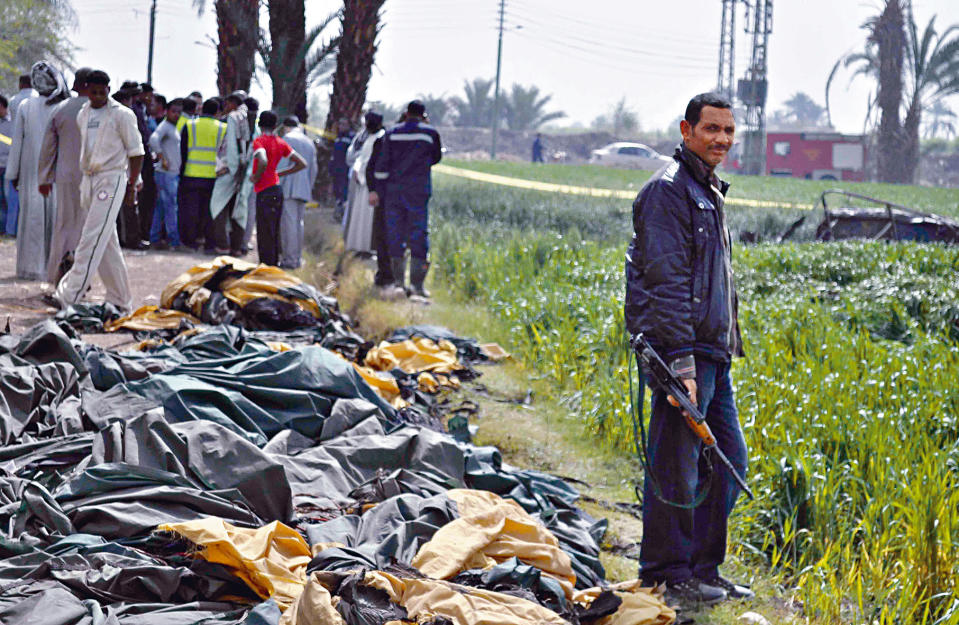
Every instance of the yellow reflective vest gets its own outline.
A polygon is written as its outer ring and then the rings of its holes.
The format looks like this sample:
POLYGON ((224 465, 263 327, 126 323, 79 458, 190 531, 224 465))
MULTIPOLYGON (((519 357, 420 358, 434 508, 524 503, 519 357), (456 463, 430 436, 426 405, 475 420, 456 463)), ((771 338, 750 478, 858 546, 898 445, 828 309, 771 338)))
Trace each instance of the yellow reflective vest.
POLYGON ((226 133, 226 125, 222 122, 209 117, 200 117, 188 121, 186 125, 187 141, 187 161, 184 169, 183 176, 188 177, 212 179, 216 178, 216 160, 218 151, 226 133))

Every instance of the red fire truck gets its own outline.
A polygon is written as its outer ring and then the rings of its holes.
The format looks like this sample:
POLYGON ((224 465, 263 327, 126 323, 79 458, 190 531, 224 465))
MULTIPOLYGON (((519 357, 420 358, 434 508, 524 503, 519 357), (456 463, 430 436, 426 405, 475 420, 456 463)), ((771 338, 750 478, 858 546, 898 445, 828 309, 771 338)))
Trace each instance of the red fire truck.
MULTIPOLYGON (((766 160, 766 175, 823 180, 865 181, 864 169, 866 152, 864 135, 847 135, 829 131, 814 130, 810 131, 772 131, 767 133, 766 160)), ((726 163, 726 169, 735 172, 740 171, 741 144, 737 144, 732 149, 726 163)))

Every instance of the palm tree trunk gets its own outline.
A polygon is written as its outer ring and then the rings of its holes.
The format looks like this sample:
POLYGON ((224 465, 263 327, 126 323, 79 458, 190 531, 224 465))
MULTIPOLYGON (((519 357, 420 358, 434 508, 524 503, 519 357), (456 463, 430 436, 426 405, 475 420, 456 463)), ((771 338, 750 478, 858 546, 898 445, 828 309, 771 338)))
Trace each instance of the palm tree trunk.
POLYGON ((904 133, 900 119, 900 107, 902 102, 904 53, 906 44, 903 12, 900 0, 887 0, 884 10, 875 24, 873 35, 878 47, 879 61, 879 78, 878 105, 880 109, 880 121, 878 139, 877 167, 879 180, 886 182, 903 182, 905 177, 904 133))
POLYGON ((380 10, 385 0, 344 0, 342 20, 342 32, 329 111, 325 126, 327 130, 332 129, 337 119, 345 118, 355 122, 359 120, 366 98, 368 82, 370 78, 376 50, 376 40, 380 25, 380 10))
POLYGON ((218 73, 217 78, 217 87, 220 94, 225 96, 237 90, 249 91, 254 71, 258 22, 258 0, 216 0, 215 5, 218 35, 217 56, 218 73))
POLYGON ((918 184, 919 169, 921 157, 920 131, 922 107, 917 97, 911 104, 906 116, 903 130, 904 142, 903 148, 904 158, 904 169, 901 182, 912 184, 918 184))
POLYGON ((304 0, 269 0, 269 28, 271 41, 270 56, 268 66, 273 88, 273 109, 281 117, 291 114, 297 114, 302 119, 306 119, 306 72, 303 50, 306 34, 304 0))

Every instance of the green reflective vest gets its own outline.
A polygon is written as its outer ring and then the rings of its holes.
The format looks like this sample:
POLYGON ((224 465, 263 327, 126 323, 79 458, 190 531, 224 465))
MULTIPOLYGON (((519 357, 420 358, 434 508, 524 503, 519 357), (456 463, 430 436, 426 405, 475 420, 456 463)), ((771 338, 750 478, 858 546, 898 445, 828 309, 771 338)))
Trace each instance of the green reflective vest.
POLYGON ((216 159, 218 151, 226 132, 226 124, 209 117, 200 117, 187 121, 186 128, 188 145, 187 150, 187 160, 183 175, 187 177, 212 179, 216 177, 216 159))

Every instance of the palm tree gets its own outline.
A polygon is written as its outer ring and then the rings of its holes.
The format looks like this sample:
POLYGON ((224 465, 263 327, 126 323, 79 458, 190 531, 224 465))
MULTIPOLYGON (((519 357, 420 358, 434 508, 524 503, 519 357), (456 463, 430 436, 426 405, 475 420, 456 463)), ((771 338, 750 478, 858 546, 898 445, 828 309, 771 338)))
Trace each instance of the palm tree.
POLYGON ((870 32, 865 51, 846 55, 838 60, 827 81, 827 111, 829 88, 839 66, 854 67, 853 77, 866 76, 876 80, 878 90, 869 97, 867 123, 878 112, 878 145, 877 168, 880 181, 911 183, 917 177, 919 161, 919 141, 922 111, 944 98, 959 92, 959 26, 950 26, 940 35, 935 31, 934 16, 920 35, 906 0, 887 0, 883 12, 863 25, 870 32))
MULTIPOLYGON (((225 96, 234 91, 239 90, 249 91, 255 68, 255 61, 259 31, 258 22, 259 0, 214 0, 214 7, 217 23, 217 87, 220 94, 225 96)), ((193 0, 193 5, 199 14, 203 13, 206 7, 206 0, 193 0)))
POLYGON ((539 89, 534 86, 525 87, 517 84, 513 84, 505 102, 505 115, 507 127, 511 130, 521 131, 526 130, 533 130, 550 121, 567 116, 564 112, 556 111, 547 113, 545 109, 551 99, 551 95, 540 96, 539 89))
POLYGON ((339 43, 339 37, 333 37, 321 42, 321 35, 339 16, 338 12, 330 13, 316 26, 306 32, 304 0, 269 0, 269 40, 261 33, 257 47, 266 71, 271 79, 273 90, 273 109, 281 116, 294 113, 302 120, 307 119, 307 89, 310 84, 328 75, 332 65, 332 57, 339 43))
POLYGON ((947 140, 953 138, 957 135, 957 130, 956 125, 953 120, 957 119, 957 114, 953 111, 941 100, 936 100, 931 107, 928 112, 931 118, 926 125, 925 139, 929 139, 941 137, 947 140))
POLYGON ((381 17, 380 12, 385 0, 344 0, 344 6, 341 12, 341 26, 340 45, 336 60, 336 65, 330 107, 325 126, 327 130, 331 130, 337 120, 345 118, 354 122, 358 121, 366 101, 367 89, 377 48, 377 38, 381 28, 381 17))
POLYGON ((797 92, 787 100, 784 103, 786 118, 794 121, 797 125, 806 127, 817 126, 821 123, 823 116, 825 112, 825 108, 817 104, 809 95, 802 92, 797 92))
POLYGON ((443 126, 447 124, 448 118, 451 108, 450 100, 444 94, 438 95, 431 94, 419 94, 417 98, 422 101, 425 107, 431 123, 436 126, 443 126))
POLYGON ((493 83, 491 79, 476 78, 471 81, 464 81, 464 98, 453 97, 450 101, 456 114, 454 125, 461 127, 479 127, 486 128, 491 127, 494 103, 491 94, 493 83))
POLYGON ((627 133, 632 133, 638 130, 640 126, 638 116, 635 111, 627 105, 624 97, 610 107, 608 112, 597 117, 592 123, 593 128, 599 130, 605 130, 610 132, 615 136, 619 137, 627 133))

